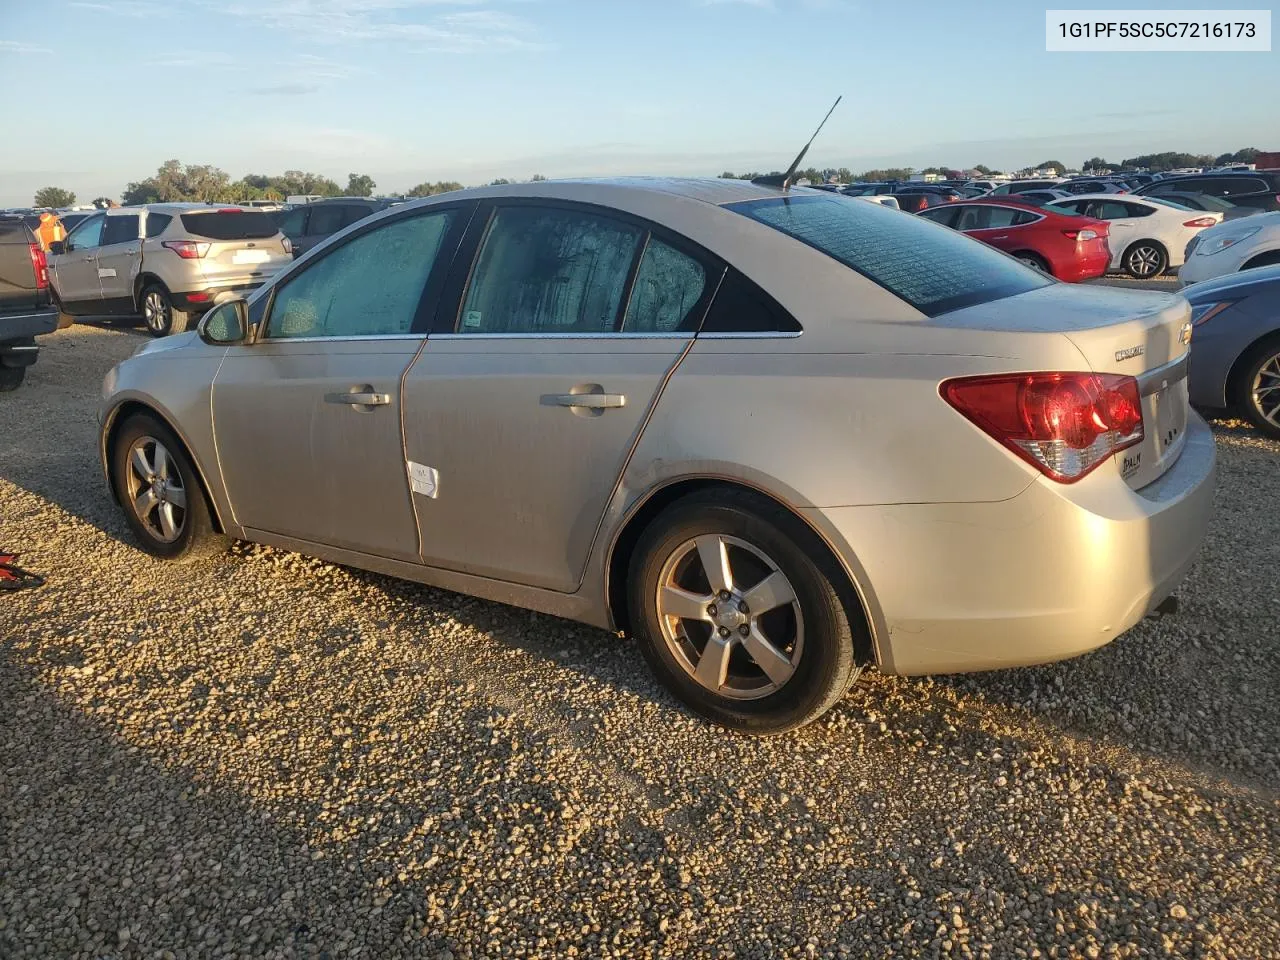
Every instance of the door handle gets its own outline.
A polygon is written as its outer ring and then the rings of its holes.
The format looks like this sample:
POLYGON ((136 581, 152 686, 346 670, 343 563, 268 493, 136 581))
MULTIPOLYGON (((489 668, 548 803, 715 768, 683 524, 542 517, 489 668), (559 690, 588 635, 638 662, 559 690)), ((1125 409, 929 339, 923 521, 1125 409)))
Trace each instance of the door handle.
POLYGON ((1008 239, 1008 235, 1002 235, 998 236, 994 236, 989 239, 996 240, 1001 240, 1008 239))
POLYGON ((326 403, 341 405, 362 406, 377 406, 388 405, 392 402, 389 394, 370 392, 349 392, 347 393, 334 393, 326 394, 324 398, 326 403))
POLYGON ((93 262, 97 259, 93 256, 87 256, 82 258, 81 257, 81 262, 88 263, 93 262))
POLYGON ((599 410, 625 407, 626 400, 625 395, 617 394, 591 393, 576 394, 549 395, 543 399, 551 405, 573 408, 581 408, 599 410))

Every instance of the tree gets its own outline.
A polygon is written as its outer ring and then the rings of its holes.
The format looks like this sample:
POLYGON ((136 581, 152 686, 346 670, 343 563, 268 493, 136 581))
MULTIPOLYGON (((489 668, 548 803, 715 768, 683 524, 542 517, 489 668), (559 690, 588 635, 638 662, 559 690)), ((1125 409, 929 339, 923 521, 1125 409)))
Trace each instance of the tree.
POLYGON ((498 178, 491 181, 489 185, 506 185, 510 184, 510 180, 506 178, 498 178))
POLYGON ((887 169, 874 169, 863 172, 857 179, 867 181, 907 180, 913 172, 911 168, 889 168, 887 169))
POLYGON ((1046 170, 1051 169, 1055 170, 1055 175, 1060 176, 1064 173, 1067 168, 1061 161, 1045 161, 1035 165, 1033 169, 1042 169, 1046 170))
POLYGON ((284 174, 269 178, 269 187, 283 197, 298 195, 338 196, 343 193, 338 183, 322 175, 295 170, 287 170, 284 174))
POLYGON ((1255 163, 1259 150, 1253 147, 1246 147, 1231 153, 1225 153, 1215 158, 1214 165, 1221 165, 1235 163, 1255 163))
POLYGON ((1196 155, 1178 152, 1163 152, 1161 153, 1142 155, 1124 160, 1121 165, 1124 169, 1141 168, 1157 172, 1186 167, 1200 167, 1211 166, 1214 162, 1214 158, 1210 155, 1196 155))
POLYGON ((431 196, 463 189, 463 184, 455 182, 442 182, 435 183, 425 182, 412 188, 407 195, 411 197, 422 197, 431 196))
POLYGON ((1083 163, 1081 167, 1081 171, 1092 171, 1096 172, 1103 171, 1113 171, 1118 169, 1118 165, 1111 163, 1100 157, 1095 156, 1090 158, 1083 163))
POLYGON ((988 167, 982 164, 977 164, 972 168, 975 172, 984 176, 988 176, 992 174, 993 171, 988 167))
POLYGON ((347 196, 356 196, 361 197, 372 196, 376 186, 375 181, 369 175, 350 173, 346 191, 347 196))
POLYGON ((114 201, 104 196, 102 197, 98 197, 93 200, 93 206, 99 209, 104 209, 114 204, 114 201))
POLYGON ((34 206, 38 208, 50 207, 55 208, 75 205, 76 197, 74 193, 61 188, 49 186, 38 190, 34 197, 34 206))
POLYGON ((545 182, 548 178, 541 174, 534 174, 531 178, 531 182, 545 182))
POLYGON ((123 204, 128 206, 159 202, 161 198, 154 178, 148 178, 142 181, 128 183, 121 194, 121 200, 123 204))
POLYGON ((846 167, 841 167, 836 170, 836 178, 839 183, 850 183, 854 178, 850 169, 846 167))

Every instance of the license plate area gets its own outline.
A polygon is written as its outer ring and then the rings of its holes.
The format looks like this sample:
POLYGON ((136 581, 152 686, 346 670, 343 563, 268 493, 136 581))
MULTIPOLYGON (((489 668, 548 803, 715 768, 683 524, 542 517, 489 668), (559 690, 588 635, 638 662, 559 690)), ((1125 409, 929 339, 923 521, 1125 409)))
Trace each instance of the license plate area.
POLYGON ((238 250, 233 253, 232 262, 236 264, 263 263, 269 260, 269 253, 264 250, 238 250))

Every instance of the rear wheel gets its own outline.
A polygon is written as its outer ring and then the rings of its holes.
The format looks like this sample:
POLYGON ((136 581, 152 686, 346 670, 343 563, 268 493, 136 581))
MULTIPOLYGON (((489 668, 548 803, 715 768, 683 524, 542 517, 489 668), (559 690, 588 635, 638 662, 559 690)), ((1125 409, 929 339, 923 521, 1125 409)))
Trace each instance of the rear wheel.
POLYGON ((1241 269, 1249 269, 1266 266, 1280 264, 1280 250, 1275 252, 1265 253, 1253 258, 1244 264, 1241 269))
POLYGON ((157 557, 174 560, 188 560, 217 553, 225 548, 226 539, 214 531, 210 509, 190 459, 181 443, 168 427, 153 416, 142 414, 132 417, 120 427, 111 455, 111 481, 117 500, 124 510, 127 521, 143 550, 157 557))
POLYGON ((1280 339, 1274 338, 1257 346, 1246 360, 1236 388, 1236 404, 1241 413, 1261 432, 1273 438, 1280 438, 1280 339))
POLYGON ((834 705, 857 677, 852 628, 834 584, 841 574, 828 568, 826 549, 809 529, 774 503, 752 494, 718 491, 695 494, 671 506, 645 530, 632 558, 629 584, 630 608, 641 648, 659 679, 690 708, 724 726, 759 734, 784 732, 810 722, 834 705))
POLYGON ((1018 260, 1024 264, 1040 272, 1047 274, 1051 274, 1051 270, 1047 261, 1034 252, 1028 251, 1022 251, 1014 255, 1018 260))
POLYGON ((10 392, 16 390, 21 384, 25 378, 26 366, 16 367, 10 367, 0 366, 0 392, 10 392))
POLYGON ((1125 252, 1122 262, 1125 272, 1134 279, 1152 279, 1161 275, 1167 267, 1168 261, 1167 256, 1162 246, 1152 241, 1143 240, 1135 243, 1125 252))
POLYGON ((175 309, 169 292, 160 284, 152 284, 144 289, 141 299, 143 319, 149 332, 155 337, 159 337, 174 333, 184 332, 190 324, 190 313, 175 309))

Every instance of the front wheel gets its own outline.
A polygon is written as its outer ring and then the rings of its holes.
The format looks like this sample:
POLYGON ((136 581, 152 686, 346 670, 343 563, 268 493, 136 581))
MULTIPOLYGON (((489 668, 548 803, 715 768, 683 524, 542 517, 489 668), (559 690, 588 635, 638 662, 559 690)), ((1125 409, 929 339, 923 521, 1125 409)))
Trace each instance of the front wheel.
POLYGON ((1161 245, 1148 241, 1140 241, 1130 247, 1126 252, 1123 259, 1123 266, 1127 274, 1135 279, 1153 279, 1163 274, 1167 266, 1167 257, 1161 245))
POLYGON ((857 676, 852 627, 834 584, 840 573, 827 568, 825 549, 811 530, 775 504, 755 495, 719 492, 694 494, 669 507, 643 534, 631 562, 629 589, 631 617, 643 652, 659 679, 690 708, 724 726, 759 734, 784 732, 812 721, 837 702, 857 676))
POLYGON ((225 539, 214 531, 210 509, 193 466, 183 446, 167 426, 153 416, 142 414, 132 417, 121 426, 111 456, 111 477, 113 490, 129 525, 143 550, 162 559, 187 560, 219 552, 225 548, 225 539))
POLYGON ((1263 434, 1280 440, 1280 340, 1273 339, 1267 343, 1261 344, 1251 355, 1240 378, 1237 398, 1237 405, 1245 417, 1263 434))
POLYGON ((190 322, 190 314, 176 309, 167 290, 158 284, 153 284, 143 291, 141 301, 143 319, 150 335, 160 337, 173 333, 185 332, 190 322))

